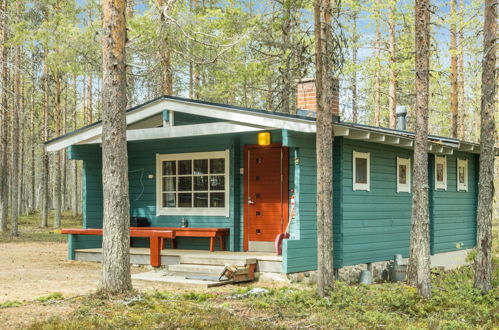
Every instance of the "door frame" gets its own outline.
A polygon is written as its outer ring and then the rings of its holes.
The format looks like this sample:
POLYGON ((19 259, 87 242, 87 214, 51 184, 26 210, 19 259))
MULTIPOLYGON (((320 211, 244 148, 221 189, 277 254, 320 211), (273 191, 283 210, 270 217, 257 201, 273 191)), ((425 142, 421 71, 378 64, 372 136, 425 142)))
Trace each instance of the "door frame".
POLYGON ((244 222, 243 229, 243 251, 248 251, 249 245, 249 213, 248 203, 249 163, 249 151, 253 149, 264 149, 277 148, 282 150, 282 191, 281 204, 283 219, 283 226, 286 227, 289 220, 288 214, 289 210, 288 201, 289 203, 289 184, 288 180, 289 176, 289 147, 283 147, 281 143, 276 143, 266 146, 254 145, 244 145, 244 155, 243 160, 244 164, 243 169, 244 173, 243 178, 243 199, 244 211, 243 218, 244 222))

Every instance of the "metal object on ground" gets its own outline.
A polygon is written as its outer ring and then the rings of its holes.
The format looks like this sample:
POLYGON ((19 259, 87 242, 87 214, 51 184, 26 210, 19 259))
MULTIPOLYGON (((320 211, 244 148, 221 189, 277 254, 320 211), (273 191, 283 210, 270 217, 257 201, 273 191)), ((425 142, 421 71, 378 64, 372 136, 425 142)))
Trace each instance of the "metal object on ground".
POLYGON ((372 282, 373 280, 371 271, 367 270, 362 270, 360 274, 360 276, 359 283, 368 285, 372 284, 372 282))
POLYGON ((396 282, 405 281, 407 273, 407 263, 403 261, 403 258, 401 254, 397 254, 394 256, 394 260, 391 260, 388 266, 388 270, 389 280, 392 282, 396 282))

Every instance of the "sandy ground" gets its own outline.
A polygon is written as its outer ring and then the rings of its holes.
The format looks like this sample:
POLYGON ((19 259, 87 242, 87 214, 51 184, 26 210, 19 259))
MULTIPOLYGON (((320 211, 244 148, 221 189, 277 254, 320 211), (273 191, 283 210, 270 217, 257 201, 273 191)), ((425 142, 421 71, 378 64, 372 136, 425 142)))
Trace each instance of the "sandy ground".
MULTIPOLYGON (((100 280, 100 263, 93 263, 67 260, 67 243, 38 242, 30 243, 26 242, 0 243, 0 303, 8 301, 20 301, 23 306, 0 309, 0 329, 6 329, 19 328, 38 320, 45 319, 55 315, 59 315, 73 311, 78 305, 77 300, 71 298, 77 296, 95 292, 100 280), (43 305, 35 300, 39 297, 56 292, 61 293, 67 300, 49 305, 43 305)), ((133 281, 134 289, 142 290, 168 290, 172 291, 181 290, 169 284, 139 281, 133 281)), ((133 267, 131 272, 135 273, 146 271, 146 269, 133 267)))

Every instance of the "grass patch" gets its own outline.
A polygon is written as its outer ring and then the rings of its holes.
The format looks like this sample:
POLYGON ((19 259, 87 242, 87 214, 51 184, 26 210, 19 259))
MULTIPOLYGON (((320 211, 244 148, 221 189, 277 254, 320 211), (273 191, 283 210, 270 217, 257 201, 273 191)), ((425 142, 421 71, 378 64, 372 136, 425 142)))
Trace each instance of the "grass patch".
POLYGON ((34 300, 42 303, 52 302, 55 301, 59 301, 64 299, 63 295, 61 293, 55 292, 57 293, 52 293, 47 295, 41 296, 34 300))
POLYGON ((102 299, 95 296, 87 296, 79 309, 74 313, 66 317, 60 317, 33 324, 32 329, 54 329, 123 328, 141 329, 146 328, 176 328, 257 329, 302 328, 308 327, 315 328, 442 328, 446 329, 469 328, 493 328, 499 324, 499 260, 494 258, 494 283, 496 288, 487 295, 483 295, 473 288, 473 275, 470 266, 433 275, 433 299, 426 301, 421 299, 414 288, 401 284, 384 283, 367 286, 363 285, 351 285, 341 282, 336 282, 336 287, 329 298, 324 299, 317 296, 314 287, 299 285, 277 288, 268 288, 267 294, 240 296, 258 285, 230 289, 218 289, 207 291, 191 291, 176 293, 165 291, 157 291, 122 300, 102 299))
MULTIPOLYGON (((49 217, 49 227, 45 228, 40 228, 41 220, 41 213, 36 213, 20 216, 19 221, 19 236, 15 237, 11 236, 10 232, 4 233, 0 233, 0 243, 19 242, 67 242, 67 236, 59 234, 57 229, 52 228, 53 212, 50 212, 49 217)), ((63 227, 78 228, 82 228, 82 215, 74 217, 69 210, 69 212, 63 212, 61 222, 63 227)))
POLYGON ((22 305, 22 303, 16 300, 10 301, 11 300, 0 303, 0 309, 8 308, 13 307, 17 307, 22 305))

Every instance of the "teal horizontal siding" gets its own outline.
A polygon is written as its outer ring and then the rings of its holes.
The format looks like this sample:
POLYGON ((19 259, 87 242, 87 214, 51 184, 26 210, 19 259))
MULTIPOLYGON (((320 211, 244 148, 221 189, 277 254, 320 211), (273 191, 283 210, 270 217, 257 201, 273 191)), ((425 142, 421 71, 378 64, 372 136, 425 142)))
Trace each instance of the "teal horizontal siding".
MULTIPOLYGON (((311 134, 291 132, 284 132, 283 137, 283 143, 292 149, 299 161, 295 167, 293 173, 295 184, 296 217, 293 221, 298 234, 283 242, 283 272, 289 273, 313 270, 317 269, 317 254, 316 179, 316 161, 315 134, 311 134)), ((340 217, 342 204, 341 199, 341 175, 340 171, 342 138, 336 138, 334 144, 333 171, 334 189, 333 193, 334 205, 333 213, 334 251, 334 268, 341 267, 342 244, 341 225, 340 217)))
POLYGON ((431 253, 433 254, 471 248, 475 247, 476 237, 476 214, 477 192, 477 175, 478 171, 477 162, 478 157, 472 154, 458 152, 454 152, 454 155, 446 155, 447 163, 447 190, 435 190, 435 168, 434 170, 435 159, 434 155, 430 155, 429 160, 430 206, 430 230, 431 253), (468 192, 462 191, 457 191, 457 158, 468 160, 468 192))
POLYGON ((343 266, 387 260, 392 259, 394 254, 401 252, 404 256, 408 255, 411 218, 412 195, 408 193, 397 193, 396 167, 397 157, 412 158, 412 151, 396 147, 345 139, 343 150, 342 176, 343 198, 342 210, 343 242, 343 266), (353 151, 370 153, 370 191, 353 191, 353 151))

